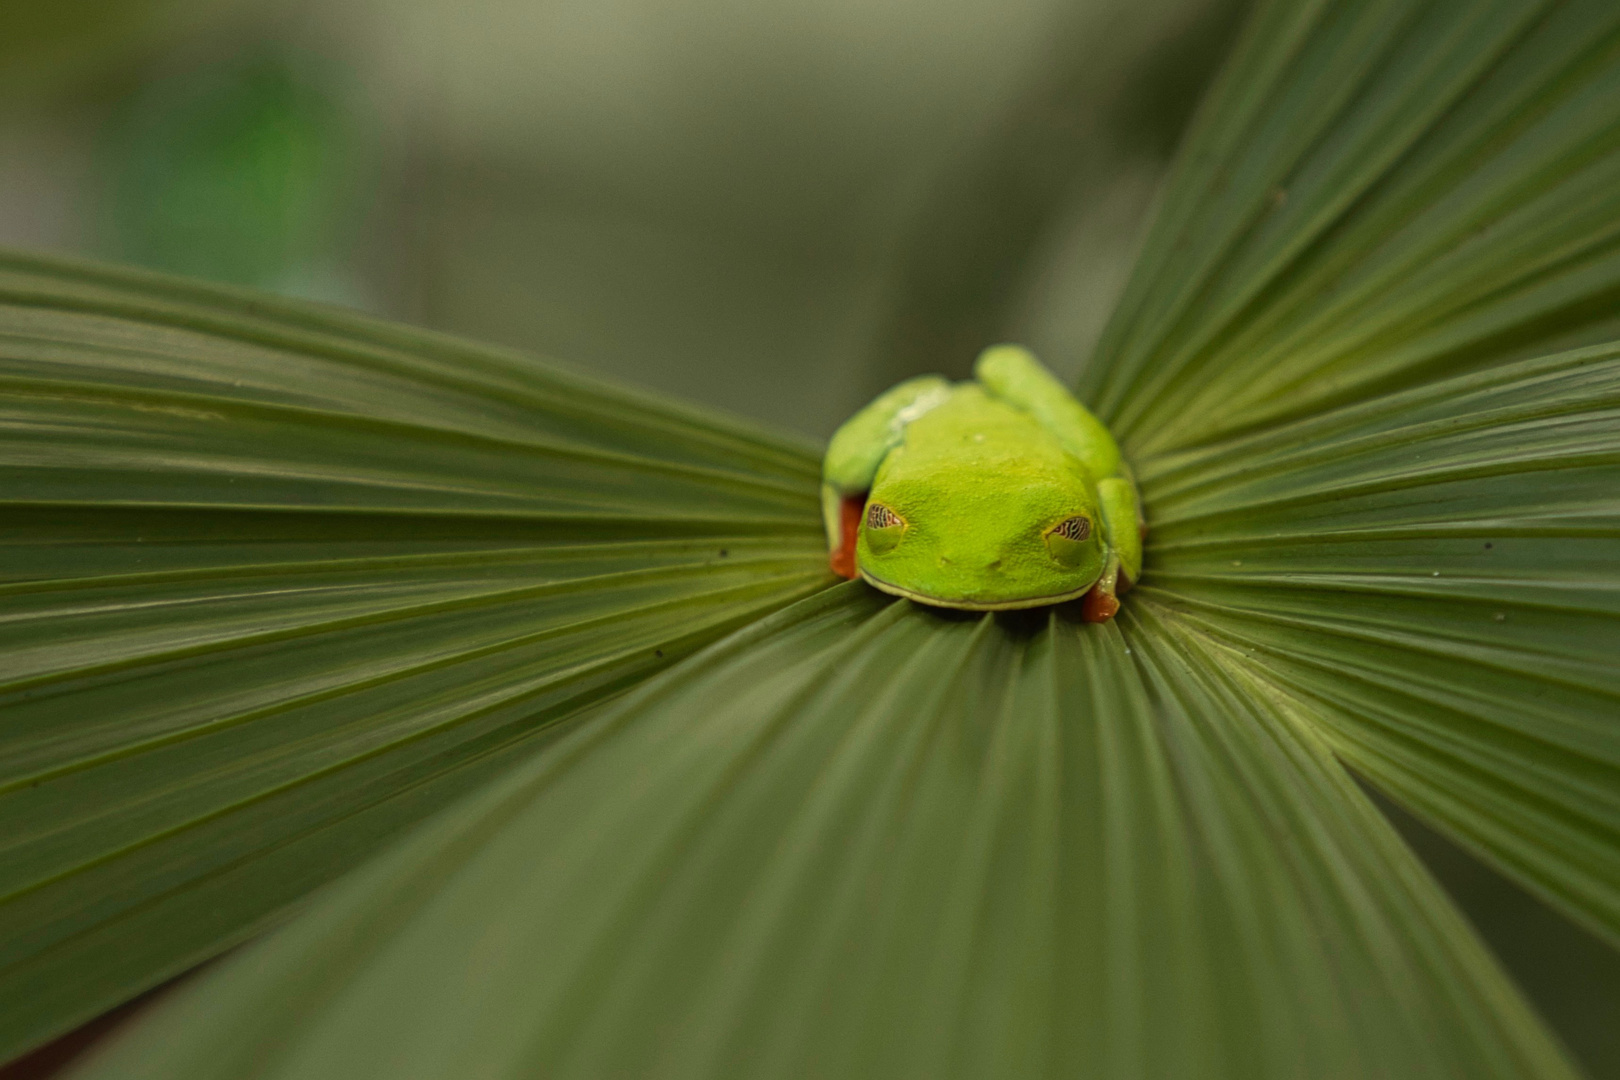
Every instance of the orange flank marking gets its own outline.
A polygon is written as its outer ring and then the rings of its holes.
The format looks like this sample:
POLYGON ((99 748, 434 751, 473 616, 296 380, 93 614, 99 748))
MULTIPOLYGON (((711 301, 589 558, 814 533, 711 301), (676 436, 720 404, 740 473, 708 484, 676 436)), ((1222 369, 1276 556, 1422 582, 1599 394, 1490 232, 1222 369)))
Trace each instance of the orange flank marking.
POLYGON ((856 547, 859 528, 865 507, 866 497, 862 494, 844 497, 841 504, 840 525, 840 545, 829 554, 829 566, 834 573, 847 579, 855 579, 858 575, 856 567, 856 547))

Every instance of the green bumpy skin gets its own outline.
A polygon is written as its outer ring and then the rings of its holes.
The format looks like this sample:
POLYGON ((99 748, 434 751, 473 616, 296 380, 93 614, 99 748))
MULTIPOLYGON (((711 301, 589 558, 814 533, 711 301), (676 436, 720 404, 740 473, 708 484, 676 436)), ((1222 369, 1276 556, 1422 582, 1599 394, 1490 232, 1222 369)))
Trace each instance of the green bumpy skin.
POLYGON ((1115 597, 1141 575, 1142 529, 1137 491, 1111 434, 1029 352, 1014 345, 987 349, 974 365, 975 380, 957 384, 932 376, 907 381, 885 393, 845 423, 833 437, 824 460, 823 499, 834 568, 890 593, 935 606, 976 610, 1026 609, 1085 597, 1085 617, 1100 622, 1118 610, 1115 597))

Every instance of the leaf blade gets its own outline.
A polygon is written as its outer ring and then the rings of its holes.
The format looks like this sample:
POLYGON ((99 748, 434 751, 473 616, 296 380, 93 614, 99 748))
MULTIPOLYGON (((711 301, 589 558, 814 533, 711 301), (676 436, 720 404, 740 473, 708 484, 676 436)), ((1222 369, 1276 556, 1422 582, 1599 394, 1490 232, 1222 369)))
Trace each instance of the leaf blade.
POLYGON ((1132 286, 1093 363, 1093 395, 1138 458, 1173 450, 1456 372, 1616 336, 1612 315, 1617 266, 1610 254, 1616 153, 1613 81, 1620 76, 1620 26, 1611 7, 1595 3, 1557 5, 1511 0, 1501 5, 1270 5, 1259 14, 1247 49, 1234 58, 1231 88, 1217 95, 1189 144, 1132 286), (1291 19, 1296 51, 1277 64, 1272 37, 1291 19))
POLYGON ((1238 671, 1156 604, 1138 603, 1121 628, 1085 628, 1059 617, 954 619, 850 585, 796 605, 690 660, 546 748, 501 786, 440 821, 298 923, 203 981, 84 1075, 236 1076, 252 1060, 269 1076, 604 1075, 911 1075, 1284 1076, 1333 1069, 1418 1075, 1562 1076, 1562 1058, 1424 873, 1311 732, 1251 697, 1238 671))
POLYGON ((1215 636, 1263 662, 1270 680, 1302 699, 1340 755, 1371 780, 1609 940, 1620 941, 1620 736, 1615 726, 1620 687, 1612 659, 1620 648, 1620 525, 1612 493, 1620 462, 1620 352, 1601 346, 1471 374, 1321 416, 1244 441, 1242 449, 1209 447, 1161 473, 1153 579, 1144 587, 1215 636))
POLYGON ((817 460, 800 446, 726 419, 572 376, 522 357, 243 293, 82 265, 7 255, 0 259, 0 788, 0 1057, 7 1057, 243 939, 368 850, 527 753, 548 726, 625 689, 742 623, 829 583, 816 511, 817 460))

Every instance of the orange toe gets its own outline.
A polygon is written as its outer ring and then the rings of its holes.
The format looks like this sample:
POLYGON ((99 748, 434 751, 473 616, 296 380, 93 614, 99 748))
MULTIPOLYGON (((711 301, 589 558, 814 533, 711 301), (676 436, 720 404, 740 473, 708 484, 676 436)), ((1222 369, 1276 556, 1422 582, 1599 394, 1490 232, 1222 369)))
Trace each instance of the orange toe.
POLYGON ((1087 622, 1096 623, 1106 622, 1113 618, 1119 609, 1119 601, 1115 596, 1095 586, 1082 598, 1082 619, 1087 622))
POLYGON ((859 527, 865 508, 865 493, 845 497, 841 504, 840 545, 829 554, 829 568, 836 574, 847 579, 855 579, 858 575, 856 567, 856 548, 859 527))

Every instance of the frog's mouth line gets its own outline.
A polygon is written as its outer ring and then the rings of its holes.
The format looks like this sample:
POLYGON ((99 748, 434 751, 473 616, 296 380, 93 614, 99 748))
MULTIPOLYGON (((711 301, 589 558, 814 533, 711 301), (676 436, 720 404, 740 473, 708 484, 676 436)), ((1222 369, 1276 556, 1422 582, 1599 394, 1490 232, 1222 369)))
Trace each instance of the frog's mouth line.
POLYGON ((987 602, 943 599, 920 594, 877 578, 862 568, 857 568, 861 578, 880 591, 927 605, 959 610, 986 611, 1015 610, 1054 605, 1078 599, 1090 591, 1095 582, 1077 590, 1061 594, 1002 601, 987 602))

